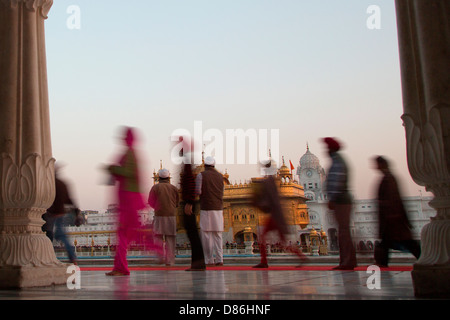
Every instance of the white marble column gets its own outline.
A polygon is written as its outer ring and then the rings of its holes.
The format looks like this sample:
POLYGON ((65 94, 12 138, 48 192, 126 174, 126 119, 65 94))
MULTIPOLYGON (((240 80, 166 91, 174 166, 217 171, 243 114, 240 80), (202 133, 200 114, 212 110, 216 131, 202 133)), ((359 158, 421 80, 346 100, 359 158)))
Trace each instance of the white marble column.
POLYGON ((422 255, 413 268, 412 276, 416 296, 431 297, 450 297, 450 71, 450 0, 396 0, 396 6, 404 112, 402 118, 405 126, 408 164, 411 175, 415 182, 434 194, 434 198, 429 204, 437 210, 437 215, 423 228, 421 236, 422 255))
POLYGON ((52 0, 0 0, 0 154, 0 287, 19 287, 40 286, 67 283, 66 265, 57 260, 51 242, 41 230, 43 223, 42 215, 52 203, 55 194, 54 179, 54 162, 51 149, 44 27, 46 16, 52 4, 52 0))

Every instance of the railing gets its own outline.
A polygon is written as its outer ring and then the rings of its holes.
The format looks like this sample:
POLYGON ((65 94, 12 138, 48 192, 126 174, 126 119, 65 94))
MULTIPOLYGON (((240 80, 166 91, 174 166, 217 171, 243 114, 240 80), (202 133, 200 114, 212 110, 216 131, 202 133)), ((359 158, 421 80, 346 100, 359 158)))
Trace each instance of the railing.
MULTIPOLYGON (((99 245, 95 245, 93 246, 77 246, 75 249, 77 257, 96 257, 115 256, 116 245, 103 246, 99 245)), ((223 255, 260 254, 260 247, 258 243, 254 242, 251 249, 244 244, 231 244, 223 246, 223 255)), ((139 245, 133 245, 128 248, 127 255, 130 256, 147 256, 152 255, 152 251, 146 250, 145 246, 139 245)), ((265 251, 269 254, 287 254, 291 252, 288 249, 279 244, 268 244, 265 251)), ((178 256, 191 255, 191 249, 190 245, 178 245, 176 248, 176 255, 178 256)), ((54 248, 57 257, 63 257, 67 255, 65 248, 60 246, 55 246, 54 248)), ((296 247, 306 254, 312 254, 311 248, 305 245, 298 245, 296 247)), ((327 255, 326 251, 320 249, 320 255, 327 255)))

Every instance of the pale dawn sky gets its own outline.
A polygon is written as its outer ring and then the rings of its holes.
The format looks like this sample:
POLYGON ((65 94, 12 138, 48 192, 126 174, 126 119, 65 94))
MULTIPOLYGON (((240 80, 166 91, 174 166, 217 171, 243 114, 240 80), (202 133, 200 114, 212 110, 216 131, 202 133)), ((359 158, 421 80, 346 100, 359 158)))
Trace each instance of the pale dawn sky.
MULTIPOLYGON (((171 161, 171 134, 182 127, 193 134, 195 121, 201 121, 204 131, 211 129, 224 133, 227 129, 260 130, 279 130, 279 155, 297 166, 308 142, 311 152, 318 156, 325 170, 329 164, 325 149, 320 139, 326 136, 338 137, 345 145, 344 153, 352 169, 351 189, 358 199, 372 198, 379 178, 369 160, 375 155, 384 155, 392 161, 404 195, 428 194, 413 182, 407 170, 405 136, 401 118, 403 112, 394 1, 388 0, 276 0, 130 0, 55 0, 46 24, 47 59, 53 156, 66 165, 62 175, 70 184, 75 198, 81 209, 103 211, 112 200, 112 188, 101 184, 106 180, 98 166, 113 161, 119 151, 117 129, 124 124, 138 128, 141 134, 140 153, 144 178, 142 190, 146 195, 152 186, 152 171, 159 168, 160 160, 174 175, 178 169, 171 161), (372 5, 379 9, 377 17, 369 9, 372 5)), ((225 164, 216 165, 221 172, 228 171, 231 181, 243 181, 259 174, 257 165, 225 164)))

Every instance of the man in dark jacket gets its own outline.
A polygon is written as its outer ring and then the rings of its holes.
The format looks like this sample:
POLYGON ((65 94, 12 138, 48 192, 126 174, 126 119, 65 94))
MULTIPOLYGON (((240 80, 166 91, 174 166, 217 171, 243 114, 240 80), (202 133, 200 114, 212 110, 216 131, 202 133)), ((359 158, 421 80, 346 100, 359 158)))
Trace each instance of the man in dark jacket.
POLYGON ((58 165, 55 165, 55 198, 53 203, 44 215, 43 218, 46 222, 42 227, 51 241, 55 239, 63 243, 68 254, 70 262, 76 264, 76 256, 74 247, 69 242, 64 229, 64 217, 66 213, 66 205, 74 207, 78 211, 71 198, 66 184, 61 180, 60 180, 58 175, 60 169, 58 165))
POLYGON ((381 242, 375 249, 375 256, 376 264, 382 267, 388 267, 389 249, 406 250, 412 253, 418 259, 420 256, 421 250, 419 244, 412 239, 412 235, 410 229, 410 224, 400 194, 397 182, 390 170, 388 162, 384 157, 379 156, 374 159, 376 168, 383 174, 378 190, 379 231, 381 242))
POLYGON ((223 265, 223 252, 222 233, 224 229, 223 212, 223 200, 224 186, 223 175, 214 169, 215 163, 214 157, 206 157, 204 162, 205 166, 205 170, 197 175, 196 180, 196 193, 200 198, 200 226, 206 266, 213 266, 214 265, 219 266, 223 265))
POLYGON ((183 217, 183 223, 189 240, 191 245, 191 267, 185 270, 188 271, 202 271, 206 270, 204 258, 203 248, 197 225, 196 215, 194 208, 196 200, 195 189, 195 178, 193 174, 190 160, 192 147, 185 137, 180 137, 180 142, 183 142, 183 147, 180 152, 180 156, 183 157, 181 180, 181 202, 183 217))

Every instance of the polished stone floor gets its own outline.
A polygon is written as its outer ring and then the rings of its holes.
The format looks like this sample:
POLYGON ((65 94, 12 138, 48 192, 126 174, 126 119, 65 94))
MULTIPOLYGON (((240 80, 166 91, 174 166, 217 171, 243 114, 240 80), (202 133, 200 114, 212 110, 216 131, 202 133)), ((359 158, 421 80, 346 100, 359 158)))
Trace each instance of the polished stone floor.
POLYGON ((380 271, 379 289, 367 285, 373 273, 365 271, 322 271, 290 270, 209 270, 201 272, 188 272, 180 269, 174 270, 169 269, 165 270, 132 271, 130 276, 112 277, 105 276, 105 271, 81 271, 80 282, 80 288, 69 289, 66 285, 30 288, 14 290, 0 290, 0 299, 51 300, 69 299, 88 300, 123 300, 127 299, 186 300, 332 300, 403 299, 415 299, 410 271, 380 271))
POLYGON ((36 311, 45 312, 60 307, 66 316, 68 310, 76 315, 87 314, 92 318, 115 318, 121 309, 139 311, 139 315, 151 316, 153 312, 163 311, 168 319, 226 318, 255 316, 267 319, 278 319, 300 313, 302 317, 334 317, 337 311, 344 312, 352 312, 363 309, 372 315, 385 316, 387 310, 403 317, 412 318, 417 308, 426 308, 434 310, 444 310, 446 302, 432 300, 433 305, 423 305, 424 299, 419 299, 414 296, 411 271, 402 271, 400 266, 396 271, 380 270, 379 288, 371 288, 373 273, 361 266, 355 271, 331 271, 329 267, 334 264, 324 263, 324 259, 313 261, 306 269, 296 268, 291 261, 273 260, 269 269, 254 269, 250 267, 258 260, 247 260, 245 264, 239 259, 228 259, 225 267, 219 268, 212 267, 205 271, 190 272, 184 271, 189 265, 182 261, 174 267, 143 266, 141 261, 134 261, 130 267, 132 270, 129 276, 111 277, 105 276, 105 271, 109 271, 111 266, 107 263, 97 264, 98 261, 85 262, 81 266, 79 288, 70 288, 66 285, 6 290, 0 290, 0 307, 18 309, 22 315, 28 312, 34 315, 36 311), (313 268, 322 268, 327 265, 328 270, 307 270, 313 268))

